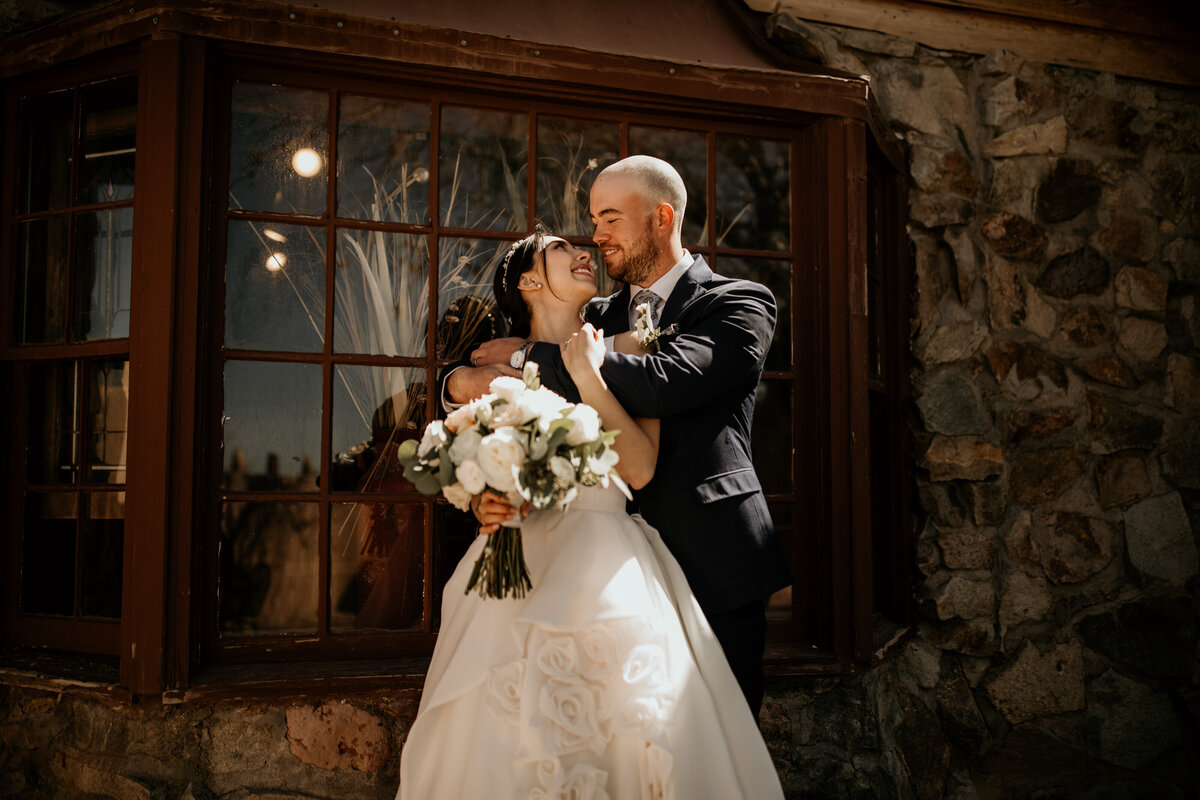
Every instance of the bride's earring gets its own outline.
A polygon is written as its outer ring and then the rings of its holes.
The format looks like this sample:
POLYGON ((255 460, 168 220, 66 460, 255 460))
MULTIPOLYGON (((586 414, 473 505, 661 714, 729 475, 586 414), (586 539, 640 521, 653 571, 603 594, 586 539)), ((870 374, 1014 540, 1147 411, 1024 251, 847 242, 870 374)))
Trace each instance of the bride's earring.
POLYGON ((541 289, 543 284, 533 279, 522 276, 518 283, 518 290, 528 290, 541 289))

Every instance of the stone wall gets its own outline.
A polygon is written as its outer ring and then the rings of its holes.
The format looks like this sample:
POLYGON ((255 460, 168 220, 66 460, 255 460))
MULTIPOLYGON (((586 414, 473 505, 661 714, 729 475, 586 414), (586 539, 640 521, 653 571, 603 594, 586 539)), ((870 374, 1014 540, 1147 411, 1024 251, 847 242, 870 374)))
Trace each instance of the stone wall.
MULTIPOLYGON (((976 57, 930 51, 909 41, 775 17, 767 29, 777 42, 835 67, 870 75, 884 114, 908 143, 912 187, 910 231, 916 270, 912 317, 919 543, 914 559, 919 623, 870 670, 840 678, 772 680, 762 724, 790 798, 1181 798, 1198 795, 1197 532, 1200 528, 1200 314, 1200 93, 1033 63, 1002 53, 976 57)), ((417 692, 130 706, 62 686, 0 683, 0 796, 24 798, 390 798, 395 792, 399 748, 416 709, 417 692)))

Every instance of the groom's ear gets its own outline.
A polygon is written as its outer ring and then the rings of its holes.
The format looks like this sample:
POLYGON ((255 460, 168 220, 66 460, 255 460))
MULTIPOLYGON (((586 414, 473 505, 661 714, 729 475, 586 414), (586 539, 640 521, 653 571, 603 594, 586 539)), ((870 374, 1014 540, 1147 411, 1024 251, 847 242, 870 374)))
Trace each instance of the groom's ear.
POLYGON ((670 233, 673 227, 675 216, 675 209, 670 203, 662 202, 657 205, 652 213, 652 220, 657 233, 661 235, 666 235, 670 233))

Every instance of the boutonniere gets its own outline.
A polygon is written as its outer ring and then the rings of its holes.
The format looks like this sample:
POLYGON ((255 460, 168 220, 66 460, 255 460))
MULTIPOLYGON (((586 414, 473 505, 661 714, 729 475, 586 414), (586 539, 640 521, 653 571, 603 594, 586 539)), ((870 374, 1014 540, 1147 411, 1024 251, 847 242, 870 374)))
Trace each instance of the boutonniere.
POLYGON ((677 332, 678 327, 675 323, 662 330, 654 325, 651 307, 649 303, 642 303, 635 307, 636 318, 635 327, 635 333, 639 347, 643 350, 652 354, 658 352, 660 348, 660 339, 666 336, 672 335, 677 332))

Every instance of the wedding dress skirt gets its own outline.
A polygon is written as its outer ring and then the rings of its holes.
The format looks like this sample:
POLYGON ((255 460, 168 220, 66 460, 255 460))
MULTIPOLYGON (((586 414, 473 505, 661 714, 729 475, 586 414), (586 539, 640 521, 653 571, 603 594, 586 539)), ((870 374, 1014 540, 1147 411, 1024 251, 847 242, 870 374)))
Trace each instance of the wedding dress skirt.
POLYGON ((417 714, 401 756, 399 798, 403 800, 658 800, 764 800, 783 797, 772 760, 730 668, 679 567, 653 527, 625 512, 625 499, 616 489, 585 488, 567 512, 541 511, 527 517, 522 528, 524 553, 534 588, 523 599, 484 599, 463 590, 486 538, 477 537, 444 589, 442 624, 417 714))

